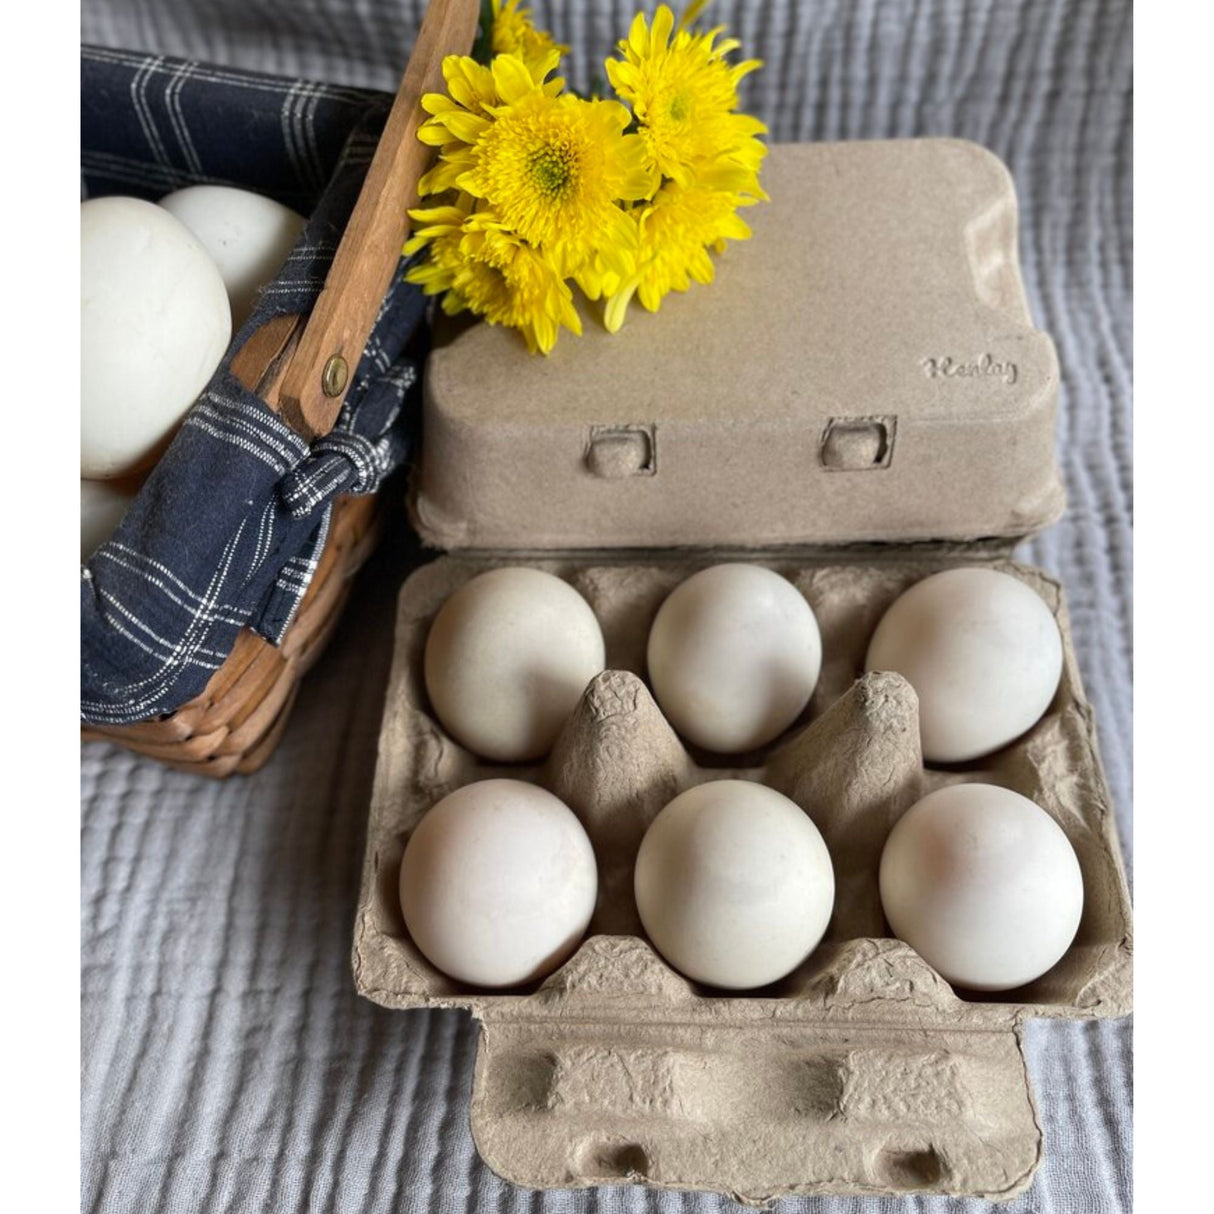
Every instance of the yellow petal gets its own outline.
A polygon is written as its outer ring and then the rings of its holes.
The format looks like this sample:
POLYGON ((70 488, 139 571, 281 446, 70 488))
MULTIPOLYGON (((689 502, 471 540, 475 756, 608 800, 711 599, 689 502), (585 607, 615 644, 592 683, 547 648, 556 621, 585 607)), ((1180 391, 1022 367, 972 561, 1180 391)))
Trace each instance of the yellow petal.
POLYGON ((467 144, 474 144, 481 134, 490 127, 490 123, 488 119, 460 110, 454 110, 431 121, 441 123, 457 138, 467 144))
POLYGON ((526 66, 521 59, 513 55, 499 55, 494 58, 492 65, 492 72, 497 92, 506 104, 514 104, 534 91, 536 86, 526 66))
POLYGON ((449 142, 451 137, 445 126, 440 125, 432 120, 422 124, 418 131, 418 137, 419 141, 430 146, 440 147, 449 142))
POLYGON ((449 55, 444 58, 442 65, 442 73, 449 86, 453 79, 467 78, 469 64, 474 68, 479 66, 471 56, 449 55))
POLYGON ((691 259, 688 268, 691 277, 701 284, 707 284, 712 281, 714 274, 713 262, 705 249, 700 249, 691 259))
POLYGON ((480 103, 475 91, 471 88, 465 80, 453 79, 448 84, 451 98, 458 105, 470 110, 478 108, 480 103))
POLYGON ((410 209, 407 213, 410 218, 422 223, 444 223, 457 225, 461 223, 464 217, 464 213, 454 206, 447 204, 428 207, 421 207, 410 209))
POLYGON ((637 281, 634 277, 624 284, 619 291, 608 300, 604 313, 604 325, 609 333, 617 333, 624 323, 629 303, 637 288, 637 281))
POLYGON ((534 63, 531 68, 534 79, 537 83, 544 80, 559 64, 562 52, 554 47, 534 63))
POLYGON ((634 18, 629 33, 626 46, 621 42, 621 49, 626 52, 629 47, 638 56, 645 56, 648 50, 649 38, 645 16, 643 12, 638 12, 634 18))
POLYGON ((745 240, 750 238, 752 234, 751 229, 740 217, 735 214, 725 221, 721 228, 722 236, 736 240, 745 240))
POLYGON ((610 85, 618 94, 623 94, 630 90, 635 80, 635 73, 629 64, 614 58, 607 58, 604 63, 605 71, 610 85))
POLYGON ((649 160, 647 149, 641 135, 625 135, 620 143, 618 160, 622 175, 616 187, 619 198, 628 201, 648 200, 660 185, 660 176, 649 160))
MULTIPOLYGON (((651 283, 641 283, 638 289, 637 296, 643 307, 650 312, 656 312, 659 308, 664 292, 651 283)), ((686 281, 684 275, 684 285, 682 289, 686 289, 686 281)))
POLYGON ((757 70, 763 66, 763 61, 758 59, 752 59, 736 65, 732 68, 732 72, 735 82, 751 72, 757 70))
POLYGON ((419 180, 419 195, 438 194, 455 187, 459 177, 467 167, 460 162, 441 159, 419 180))
POLYGON ((454 104, 448 96, 438 93, 428 93, 423 96, 421 103, 423 109, 432 115, 442 113, 454 108, 454 104))
POLYGON ((666 48, 675 25, 675 20, 672 10, 665 4, 661 4, 656 11, 653 20, 651 39, 658 48, 666 48))

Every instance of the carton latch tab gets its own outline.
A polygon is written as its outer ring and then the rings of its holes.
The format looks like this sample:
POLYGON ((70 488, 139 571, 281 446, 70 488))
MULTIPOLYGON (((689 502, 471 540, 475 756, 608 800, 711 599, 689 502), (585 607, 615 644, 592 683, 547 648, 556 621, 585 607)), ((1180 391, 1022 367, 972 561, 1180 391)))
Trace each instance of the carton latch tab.
POLYGON ((655 427, 651 425, 632 425, 628 426, 595 426, 591 428, 586 458, 587 465, 592 474, 603 479, 616 479, 640 475, 651 476, 656 473, 656 456, 655 427))
POLYGON ((881 469, 890 466, 897 420, 895 416, 871 416, 867 417, 838 417, 830 419, 823 434, 820 450, 821 462, 826 469, 852 471, 881 469))

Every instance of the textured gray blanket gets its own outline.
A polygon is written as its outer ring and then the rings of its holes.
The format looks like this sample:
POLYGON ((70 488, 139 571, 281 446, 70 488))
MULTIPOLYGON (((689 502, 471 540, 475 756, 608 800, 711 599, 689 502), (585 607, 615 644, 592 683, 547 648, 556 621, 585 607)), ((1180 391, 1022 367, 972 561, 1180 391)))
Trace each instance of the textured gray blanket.
MULTIPOLYGON (((478 1161, 466 1124, 476 1029, 463 1012, 390 1013, 355 998, 347 961, 390 640, 393 599, 411 553, 401 527, 361 579, 332 648, 307 680, 281 751, 259 775, 215 786, 95 744, 82 751, 82 976, 83 1208, 92 1212, 345 1211, 707 1211, 732 1207, 714 1195, 657 1195, 638 1188, 535 1194, 503 1184, 478 1161)), ((1065 519, 1021 551, 1066 583, 1082 673, 1095 708, 1127 857, 1131 835, 1131 311, 1131 12, 1128 0, 819 0, 739 0, 712 8, 768 66, 752 80, 747 102, 782 140, 938 134, 965 136, 991 147, 1010 164, 1022 201, 1022 258, 1035 317, 1056 338, 1064 379, 1058 442, 1071 503, 1065 519)), ((418 23, 419 0, 83 0, 85 40, 392 90, 418 23)), ((1037 1214, 1091 1214, 1131 1210, 1131 1023, 1124 1022, 1031 1024, 1027 1044, 1048 1153, 1032 1189, 1006 1209, 1037 1214)), ((573 82, 583 84, 631 17, 631 3, 532 3, 573 51, 573 82)), ((938 1200, 784 1201, 780 1212, 976 1211, 986 1203, 938 1200)))

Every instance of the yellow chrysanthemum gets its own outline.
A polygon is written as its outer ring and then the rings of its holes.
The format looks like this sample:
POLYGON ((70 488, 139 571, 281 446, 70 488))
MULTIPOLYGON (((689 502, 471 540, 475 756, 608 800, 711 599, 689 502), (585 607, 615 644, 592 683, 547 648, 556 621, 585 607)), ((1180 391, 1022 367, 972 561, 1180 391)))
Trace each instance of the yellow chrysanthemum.
POLYGON ((483 201, 505 226, 529 244, 548 254, 564 276, 576 275, 597 251, 607 269, 621 275, 630 271, 636 229, 616 202, 646 199, 657 185, 653 173, 645 168, 645 152, 639 136, 623 134, 631 118, 626 108, 615 101, 587 101, 569 94, 554 95, 542 77, 556 65, 552 56, 541 69, 530 70, 516 55, 498 55, 490 68, 498 102, 487 104, 478 90, 479 113, 464 105, 448 108, 431 105, 432 119, 422 127, 428 141, 442 147, 442 162, 422 183, 423 193, 453 186, 483 201))
POLYGON ((562 327, 581 333, 570 284, 576 284, 591 300, 606 299, 606 327, 618 331, 633 296, 652 312, 669 292, 713 279, 711 251, 751 234, 736 210, 766 197, 759 184, 765 126, 737 112, 739 80, 759 62, 727 63, 738 43, 715 30, 699 35, 685 28, 704 4, 695 0, 677 27, 669 6, 660 5, 651 24, 639 14, 621 48, 622 58, 606 64, 613 87, 625 101, 585 99, 564 92, 564 80, 549 79, 565 49, 533 26, 519 0, 493 0, 490 45, 496 54, 487 68, 468 57, 450 56, 442 64, 447 91, 422 99, 429 117, 419 136, 440 154, 419 185, 421 195, 440 195, 435 204, 409 213, 418 224, 405 253, 429 252, 407 275, 429 294, 440 294, 448 314, 470 309, 490 322, 520 329, 531 350, 550 351, 562 327))
POLYGON ((490 212, 471 212, 471 200, 466 197, 459 203, 415 210, 409 214, 419 225, 404 249, 408 255, 428 247, 429 257, 409 270, 406 280, 419 284, 427 294, 443 294, 442 308, 449 315, 468 309, 490 322, 519 329, 532 352, 550 352, 563 325, 579 335, 582 329, 569 286, 548 259, 504 227, 490 212))
POLYGON ((671 180, 663 185, 651 202, 632 211, 639 235, 635 273, 625 278, 609 300, 605 314, 605 326, 613 333, 621 327, 630 301, 634 293, 647 310, 656 311, 665 295, 673 290, 686 291, 692 280, 705 284, 712 281, 715 269, 708 250, 723 251, 727 239, 740 240, 750 238, 750 229, 737 213, 737 208, 756 201, 752 196, 697 184, 686 188, 671 180))
POLYGON ((513 56, 495 71, 466 56, 447 56, 441 65, 448 93, 428 93, 422 97, 422 108, 433 116, 418 130, 419 141, 438 148, 441 158, 419 182, 419 194, 442 193, 454 187, 457 177, 472 165, 469 148, 504 100, 498 81, 504 82, 509 92, 540 90, 551 97, 559 94, 566 84, 562 78, 544 79, 558 64, 559 54, 554 50, 535 63, 518 66, 522 61, 513 56))
POLYGON ((530 66, 534 66, 545 61, 550 53, 555 52, 559 55, 567 54, 570 48, 566 45, 556 43, 548 33, 537 29, 532 23, 530 9, 520 9, 521 0, 492 0, 493 22, 491 40, 492 54, 514 54, 530 66))
POLYGON ((642 145, 636 135, 623 135, 630 117, 622 105, 607 101, 586 101, 568 94, 553 99, 536 92, 503 111, 475 148, 476 166, 457 181, 461 188, 488 201, 504 222, 530 243, 551 251, 565 274, 575 274, 597 251, 611 270, 626 273, 634 238, 632 227, 616 200, 641 200, 653 190, 653 178, 644 168, 642 145))
POLYGON ((759 120, 736 112, 739 80, 762 64, 756 59, 730 65, 725 56, 741 45, 734 39, 717 40, 720 28, 701 34, 677 27, 670 7, 659 5, 650 26, 642 13, 636 16, 627 39, 618 43, 623 59, 607 59, 605 66, 609 80, 619 96, 632 106, 647 153, 647 163, 663 176, 687 186, 705 167, 728 160, 756 176, 766 149, 757 137, 767 129, 759 120))

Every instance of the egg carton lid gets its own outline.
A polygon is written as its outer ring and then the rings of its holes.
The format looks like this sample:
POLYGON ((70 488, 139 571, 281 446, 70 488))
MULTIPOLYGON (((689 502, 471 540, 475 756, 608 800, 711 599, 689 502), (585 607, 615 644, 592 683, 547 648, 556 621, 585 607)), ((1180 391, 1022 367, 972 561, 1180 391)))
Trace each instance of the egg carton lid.
POLYGON ((754 234, 716 257, 716 281, 669 295, 656 315, 633 303, 621 333, 608 335, 594 305, 582 301, 584 336, 563 334, 549 357, 532 356, 514 331, 481 323, 450 326, 438 333, 425 380, 423 454, 411 493, 413 519, 426 541, 448 549, 589 550, 693 546, 748 549, 923 541, 1018 540, 1057 519, 1065 503, 1053 447, 1059 375, 1053 342, 1031 322, 1018 263, 1016 198, 1009 171, 992 153, 969 141, 936 139, 773 145, 762 172, 770 200, 742 212, 754 234))

